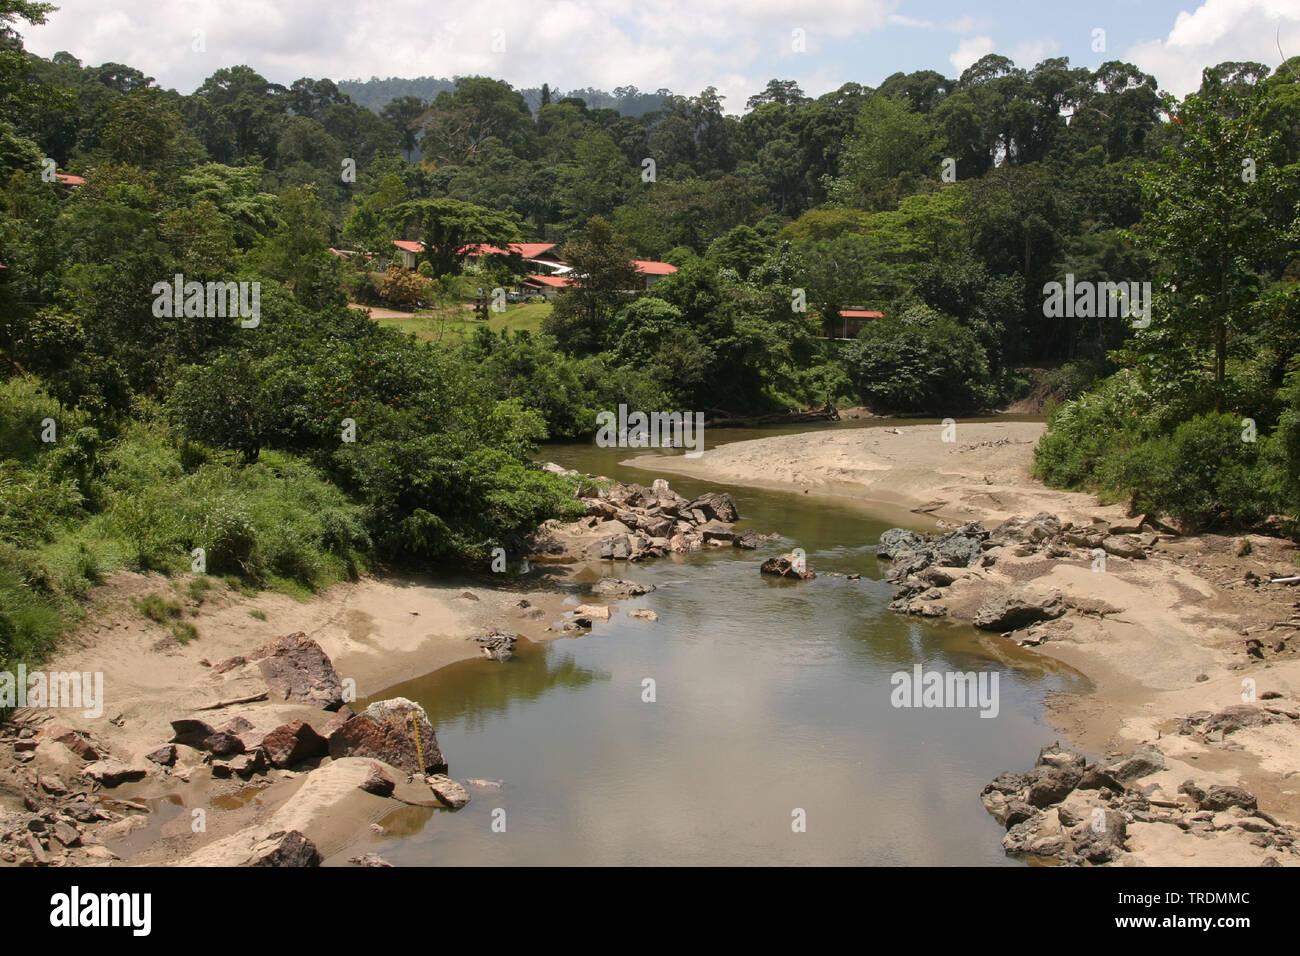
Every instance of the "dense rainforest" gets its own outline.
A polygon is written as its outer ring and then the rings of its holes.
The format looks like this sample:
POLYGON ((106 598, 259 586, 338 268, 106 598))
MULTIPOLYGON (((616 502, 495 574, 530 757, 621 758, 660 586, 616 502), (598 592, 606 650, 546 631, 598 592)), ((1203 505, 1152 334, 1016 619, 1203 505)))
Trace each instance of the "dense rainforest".
POLYGON ((1036 467, 1049 483, 1092 490, 1200 527, 1246 525, 1300 508, 1300 57, 1279 66, 1227 62, 1206 69, 1201 89, 1179 101, 1126 62, 1081 69, 1058 57, 1024 68, 991 53, 954 78, 926 70, 809 97, 793 81, 773 80, 729 113, 718 92, 517 90, 495 79, 272 82, 243 64, 220 68, 190 94, 162 88, 137 67, 29 54, 14 27, 46 19, 49 3, 0 0, 0 660, 39 657, 95 582, 111 570, 206 571, 240 586, 308 591, 382 562, 484 561, 494 547, 516 548, 539 521, 572 512, 570 487, 530 463, 539 441, 593 434, 598 411, 618 406, 748 415, 834 400, 885 413, 960 417, 1002 407, 1036 387, 1055 398, 1036 467), (466 258, 468 243, 553 242, 583 281, 561 292, 536 330, 478 328, 458 340, 418 338, 371 320, 347 303, 461 302, 477 288, 508 285, 523 267, 513 256, 466 258), (261 294, 255 323, 159 308, 157 286, 179 276, 198 283, 256 283, 261 294), (1086 283, 1150 283, 1149 322, 1110 309, 1046 310, 1045 288, 1068 277, 1086 283), (849 308, 883 313, 850 341, 820 337, 825 320, 849 308), (628 294, 631 260, 665 260, 678 269, 638 295, 628 294), (394 238, 426 242, 416 274, 390 263, 394 238))

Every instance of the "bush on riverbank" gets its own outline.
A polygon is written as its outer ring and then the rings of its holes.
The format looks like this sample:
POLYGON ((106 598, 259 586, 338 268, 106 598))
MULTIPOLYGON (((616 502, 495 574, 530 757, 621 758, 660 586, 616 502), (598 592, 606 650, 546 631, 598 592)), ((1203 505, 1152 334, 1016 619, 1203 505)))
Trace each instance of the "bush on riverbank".
POLYGON ((1048 418, 1049 429, 1035 450, 1034 476, 1053 486, 1092 490, 1107 500, 1127 501, 1135 511, 1167 514, 1195 528, 1249 525, 1285 507, 1279 494, 1281 460, 1267 437, 1244 440, 1246 430, 1240 415, 1207 412, 1176 423, 1130 372, 1122 372, 1105 380, 1078 399, 1059 405, 1048 418))
POLYGON ((845 353, 848 375, 864 403, 876 413, 955 415, 987 408, 995 399, 990 377, 987 357, 975 334, 951 317, 924 307, 915 307, 898 317, 887 317, 868 324, 845 353))
POLYGON ((0 670, 10 661, 38 661, 52 646, 63 628, 80 615, 80 599, 107 574, 119 570, 179 572, 192 570, 194 549, 203 548, 207 573, 235 577, 242 584, 300 593, 353 577, 369 565, 373 550, 361 508, 309 463, 291 455, 271 451, 254 464, 242 468, 233 455, 189 444, 155 417, 143 417, 106 440, 51 397, 31 378, 14 378, 0 385, 0 431, 8 457, 0 465, 0 670), (42 431, 56 440, 40 442, 42 431))

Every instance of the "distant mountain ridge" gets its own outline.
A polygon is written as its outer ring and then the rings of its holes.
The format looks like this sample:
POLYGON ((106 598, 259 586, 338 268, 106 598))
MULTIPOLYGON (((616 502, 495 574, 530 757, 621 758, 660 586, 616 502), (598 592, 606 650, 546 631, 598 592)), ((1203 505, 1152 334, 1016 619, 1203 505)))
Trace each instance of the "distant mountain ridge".
MULTIPOLYGON (((455 81, 451 78, 426 76, 415 78, 390 77, 383 79, 373 76, 368 80, 343 80, 338 82, 338 88, 356 103, 377 113, 391 100, 405 96, 416 96, 423 100, 432 100, 440 92, 453 90, 455 81)), ((622 115, 638 117, 659 109, 670 91, 662 88, 652 93, 639 91, 635 86, 616 87, 613 93, 588 87, 562 92, 557 88, 551 89, 551 101, 556 102, 565 97, 576 97, 582 99, 590 109, 615 109, 622 115)), ((518 90, 534 113, 541 106, 541 87, 518 90)))

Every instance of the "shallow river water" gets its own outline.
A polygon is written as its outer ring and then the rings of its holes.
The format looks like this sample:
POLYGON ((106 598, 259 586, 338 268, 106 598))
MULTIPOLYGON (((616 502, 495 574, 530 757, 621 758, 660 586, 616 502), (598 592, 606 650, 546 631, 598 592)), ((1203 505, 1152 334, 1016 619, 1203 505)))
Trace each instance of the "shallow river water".
MULTIPOLYGON (((582 637, 523 647, 509 663, 470 660, 387 689, 375 699, 400 695, 419 701, 429 712, 453 778, 501 781, 500 790, 471 787, 473 802, 458 812, 404 807, 383 822, 389 833, 369 846, 397 865, 522 864, 857 864, 1014 865, 1000 851, 1001 829, 980 807, 979 789, 999 771, 1026 768, 1037 750, 1057 738, 1043 719, 1043 696, 1054 689, 1079 690, 1080 675, 968 628, 922 622, 886 611, 891 594, 873 552, 880 533, 892 524, 856 502, 701 483, 668 475, 672 488, 687 496, 706 490, 730 490, 742 514, 741 528, 780 532, 786 539, 753 553, 725 547, 636 565, 608 563, 607 573, 657 586, 649 595, 622 603, 615 617, 582 637), (982 719, 975 708, 898 708, 891 705, 891 675, 920 664, 928 670, 998 673, 998 714, 982 719), (758 575, 761 559, 800 546, 819 577, 809 582, 778 582, 758 575), (660 617, 654 624, 626 617, 629 607, 651 607, 660 617), (654 681, 654 702, 643 700, 646 679, 654 681), (860 581, 826 575, 832 571, 863 574, 860 581)), ((588 472, 649 484, 656 475, 619 466, 628 450, 552 444, 543 457, 588 472)), ((782 433, 767 429, 710 433, 711 444, 782 433)))

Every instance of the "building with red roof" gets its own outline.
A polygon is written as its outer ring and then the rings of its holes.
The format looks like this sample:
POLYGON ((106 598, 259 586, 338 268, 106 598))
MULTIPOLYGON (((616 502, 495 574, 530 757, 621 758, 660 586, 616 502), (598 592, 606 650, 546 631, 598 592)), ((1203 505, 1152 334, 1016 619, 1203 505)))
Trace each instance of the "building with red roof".
POLYGON ((638 273, 644 276, 644 283, 641 288, 647 290, 655 283, 667 275, 677 272, 677 267, 665 262, 634 260, 632 264, 638 273))
POLYGON ((840 310, 838 321, 824 320, 820 336, 830 339, 851 339, 856 337, 868 322, 883 318, 883 312, 871 310, 851 309, 840 310))

